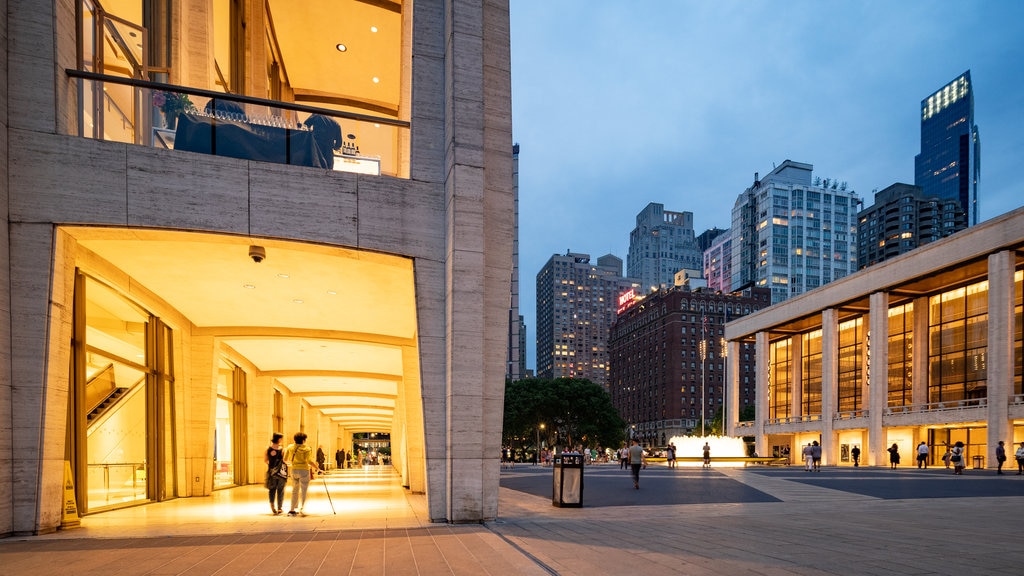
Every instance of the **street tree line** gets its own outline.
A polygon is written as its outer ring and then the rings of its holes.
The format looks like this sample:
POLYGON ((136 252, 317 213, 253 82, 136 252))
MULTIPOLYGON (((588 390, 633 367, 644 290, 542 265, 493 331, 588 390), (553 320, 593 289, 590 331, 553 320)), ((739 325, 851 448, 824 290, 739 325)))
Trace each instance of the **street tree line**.
POLYGON ((549 446, 557 445, 567 449, 582 446, 587 448, 602 447, 617 447, 624 439, 625 423, 612 404, 610 395, 600 386, 587 379, 567 378, 548 379, 529 378, 506 382, 503 428, 503 445, 519 447, 535 446, 538 438, 549 446))

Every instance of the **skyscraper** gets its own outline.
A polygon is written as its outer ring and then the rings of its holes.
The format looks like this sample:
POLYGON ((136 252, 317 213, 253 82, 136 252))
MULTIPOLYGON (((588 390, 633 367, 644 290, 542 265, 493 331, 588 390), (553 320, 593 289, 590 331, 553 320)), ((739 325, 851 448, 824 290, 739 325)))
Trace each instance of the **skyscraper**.
POLYGON ((857 269, 857 212, 862 200, 843 183, 818 177, 812 182, 813 165, 786 160, 760 181, 756 173, 754 183, 738 197, 732 212, 731 291, 742 290, 752 286, 771 288, 773 305, 842 277, 857 269))
POLYGON ((858 213, 858 268, 863 268, 894 257, 928 243, 950 235, 967 227, 966 216, 956 198, 925 197, 921 187, 897 183, 875 194, 874 204, 858 213))
POLYGON ((925 197, 952 198, 957 199, 967 216, 967 226, 978 224, 978 197, 977 192, 980 173, 980 141, 978 129, 974 122, 974 98, 969 69, 954 80, 921 101, 921 151, 915 158, 915 185, 922 187, 925 197))
POLYGON ((537 374, 539 378, 583 377, 607 387, 609 369, 607 346, 610 327, 615 320, 619 296, 630 289, 639 290, 640 286, 636 281, 622 277, 622 260, 612 255, 600 257, 596 265, 591 264, 589 255, 569 251, 564 255, 553 255, 537 275, 537 325, 536 350, 537 374))
POLYGON ((695 238, 693 226, 693 213, 665 211, 662 203, 650 203, 636 216, 636 226, 630 234, 629 252, 627 259, 627 270, 630 277, 640 280, 645 292, 657 287, 673 286, 675 272, 684 269, 702 270, 702 255, 695 238))

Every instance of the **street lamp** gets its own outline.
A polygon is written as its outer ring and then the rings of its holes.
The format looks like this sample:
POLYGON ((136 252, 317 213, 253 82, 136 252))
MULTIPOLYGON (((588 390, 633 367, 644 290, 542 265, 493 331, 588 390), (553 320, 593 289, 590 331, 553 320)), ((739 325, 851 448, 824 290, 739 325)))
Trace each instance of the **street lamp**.
POLYGON ((706 418, 705 414, 706 406, 706 368, 707 346, 707 341, 703 337, 699 344, 699 350, 701 362, 701 375, 702 379, 701 396, 701 437, 705 437, 705 424, 706 418))
POLYGON ((721 350, 720 355, 723 360, 723 384, 721 392, 722 406, 722 436, 728 436, 727 432, 727 409, 728 395, 726 392, 728 385, 728 351, 727 342, 724 337, 720 339, 720 346, 721 350))
POLYGON ((540 430, 546 426, 541 422, 536 429, 535 459, 535 465, 540 463, 540 430))

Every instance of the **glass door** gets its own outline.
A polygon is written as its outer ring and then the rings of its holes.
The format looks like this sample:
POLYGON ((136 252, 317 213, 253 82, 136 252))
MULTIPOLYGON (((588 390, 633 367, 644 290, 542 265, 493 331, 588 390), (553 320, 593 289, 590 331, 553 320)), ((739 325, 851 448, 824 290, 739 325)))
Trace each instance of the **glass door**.
POLYGON ((246 374, 242 369, 225 358, 220 358, 217 381, 216 418, 216 426, 214 452, 214 489, 223 488, 247 483, 247 470, 245 466, 247 450, 246 419, 246 374))

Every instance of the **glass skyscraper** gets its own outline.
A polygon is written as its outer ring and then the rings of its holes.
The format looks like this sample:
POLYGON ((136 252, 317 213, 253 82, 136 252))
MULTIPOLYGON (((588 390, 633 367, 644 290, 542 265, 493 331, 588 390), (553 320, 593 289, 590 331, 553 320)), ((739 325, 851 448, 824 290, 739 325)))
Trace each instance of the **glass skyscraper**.
POLYGON ((952 198, 957 199, 967 216, 968 227, 978 223, 978 202, 977 191, 980 172, 980 141, 977 127, 974 123, 974 98, 969 69, 954 80, 921 101, 921 151, 915 158, 915 184, 923 189, 924 197, 952 198))

